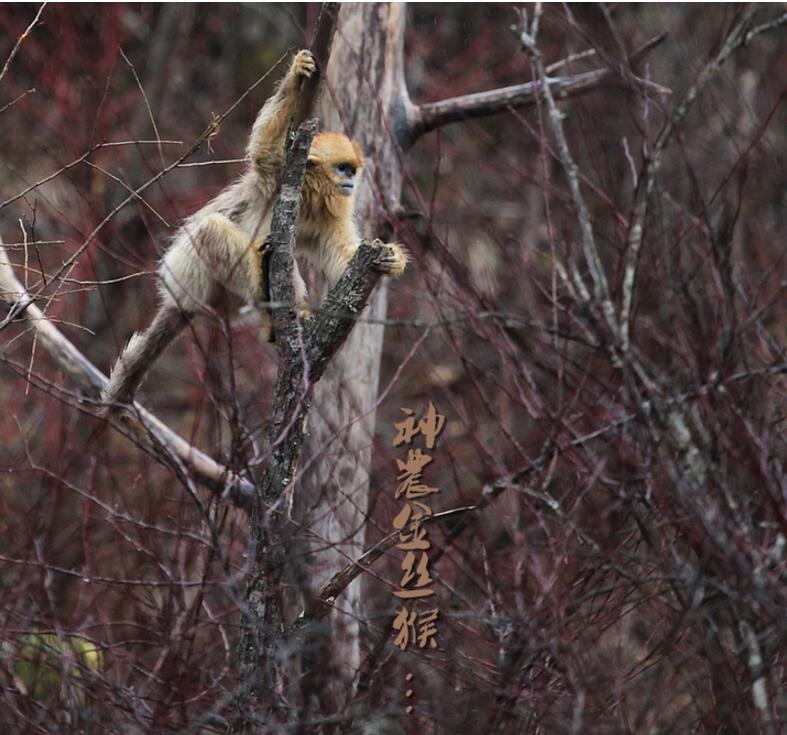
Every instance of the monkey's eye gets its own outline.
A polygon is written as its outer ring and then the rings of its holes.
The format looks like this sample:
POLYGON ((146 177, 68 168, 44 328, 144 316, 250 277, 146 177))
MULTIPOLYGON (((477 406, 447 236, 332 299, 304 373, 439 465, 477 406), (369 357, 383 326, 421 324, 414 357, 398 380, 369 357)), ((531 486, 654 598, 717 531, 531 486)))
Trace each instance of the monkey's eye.
POLYGON ((354 176, 356 172, 356 167, 350 163, 342 163, 337 166, 337 171, 341 174, 345 175, 354 176))

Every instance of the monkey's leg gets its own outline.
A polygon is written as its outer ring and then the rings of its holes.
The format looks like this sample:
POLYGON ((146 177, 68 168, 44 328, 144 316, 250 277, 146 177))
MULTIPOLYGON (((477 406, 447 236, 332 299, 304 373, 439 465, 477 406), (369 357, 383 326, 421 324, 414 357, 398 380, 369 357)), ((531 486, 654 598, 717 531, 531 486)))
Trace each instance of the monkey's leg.
MULTIPOLYGON (((266 244, 263 248, 261 264, 263 279, 263 290, 260 297, 259 311, 261 315, 261 339, 270 343, 275 343, 276 339, 270 304, 270 294, 268 276, 270 264, 270 251, 266 244)), ((293 279, 295 302, 298 308, 299 317, 303 320, 308 319, 311 315, 309 308, 307 287, 298 267, 297 260, 293 259, 293 279)))
POLYGON ((131 404, 138 388, 152 365, 164 350, 176 337, 194 316, 168 304, 162 304, 150 325, 144 332, 134 334, 125 347, 112 369, 109 382, 102 394, 101 399, 108 411, 117 410, 120 404, 131 404))
POLYGON ((297 305, 301 319, 308 319, 311 315, 308 299, 308 293, 306 284, 299 270, 297 261, 293 259, 293 269, 294 289, 295 301, 297 305))
MULTIPOLYGON (((189 230, 190 236, 186 244, 193 250, 212 280, 219 283, 249 303, 259 307, 262 313, 262 338, 270 342, 275 341, 268 305, 270 298, 267 275, 270 253, 263 244, 261 248, 258 241, 253 241, 229 219, 215 213, 204 218, 198 226, 189 230)), ((166 256, 164 266, 171 265, 167 282, 179 271, 178 286, 170 283, 165 283, 180 304, 184 297, 175 292, 184 292, 184 285, 188 286, 188 279, 195 274, 196 268, 178 268, 182 256, 170 258, 166 256)), ((294 260, 293 275, 295 298, 302 320, 310 317, 307 287, 294 260)), ((205 302, 209 301, 199 278, 194 280, 192 299, 196 296, 205 302)))
POLYGON ((217 214, 211 214, 184 227, 165 256, 160 269, 160 286, 163 302, 151 324, 145 331, 132 337, 114 366, 102 400, 107 405, 131 403, 136 392, 153 363, 195 315, 201 307, 212 302, 219 283, 251 303, 257 302, 261 285, 260 256, 248 237, 227 218, 217 214))
POLYGON ((262 277, 262 257, 258 242, 254 241, 228 218, 217 213, 211 213, 194 222, 187 222, 183 230, 164 257, 160 270, 162 296, 167 302, 177 304, 187 311, 196 311, 212 303, 217 295, 217 286, 222 286, 251 304, 258 304, 264 300, 262 277))

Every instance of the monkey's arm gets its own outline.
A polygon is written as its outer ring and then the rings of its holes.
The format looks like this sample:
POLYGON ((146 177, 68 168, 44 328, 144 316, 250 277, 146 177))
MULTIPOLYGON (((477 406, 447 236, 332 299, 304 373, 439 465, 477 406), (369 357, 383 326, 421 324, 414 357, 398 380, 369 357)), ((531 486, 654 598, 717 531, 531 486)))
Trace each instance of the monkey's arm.
POLYGON ((252 239, 226 216, 214 212, 209 214, 199 213, 186 222, 165 255, 160 268, 160 289, 163 299, 178 306, 182 309, 195 312, 213 303, 221 286, 238 295, 248 303, 257 303, 263 299, 261 292, 261 263, 260 242, 252 239))
POLYGON ((303 79, 310 77, 317 68, 310 51, 302 50, 296 54, 287 73, 280 83, 277 90, 272 97, 268 99, 258 114, 253 126, 247 150, 247 155, 264 178, 271 176, 275 177, 282 161, 286 134, 297 108, 299 91, 303 79))
MULTIPOLYGON (((353 222, 349 221, 339 224, 321 240, 318 253, 319 264, 322 268, 331 286, 337 282, 349 264, 358 248, 360 241, 359 235, 353 222)), ((386 275, 399 278, 404 272, 408 259, 405 249, 397 243, 387 243, 389 253, 378 261, 377 268, 386 275)))

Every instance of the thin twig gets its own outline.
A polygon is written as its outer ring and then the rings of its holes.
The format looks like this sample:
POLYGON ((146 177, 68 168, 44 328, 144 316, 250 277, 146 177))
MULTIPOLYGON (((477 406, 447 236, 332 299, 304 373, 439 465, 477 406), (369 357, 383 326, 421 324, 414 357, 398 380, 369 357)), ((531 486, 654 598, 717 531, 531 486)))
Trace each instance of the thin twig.
POLYGON ((742 17, 730 32, 717 55, 705 65, 694 84, 689 88, 673 113, 664 124, 645 163, 643 173, 639 177, 629 220, 623 282, 620 322, 621 328, 621 347, 624 353, 629 351, 631 311, 636 272, 643 235, 648 203, 654 187, 660 164, 661 153, 671 139, 674 132, 685 117, 696 98, 734 50, 745 45, 757 35, 787 23, 787 12, 746 32, 745 28, 757 9, 754 5, 745 10, 742 17))
POLYGON ((0 73, 0 82, 4 77, 13 59, 14 59, 20 48, 22 43, 32 30, 38 21, 47 4, 45 1, 39 8, 34 18, 22 34, 19 36, 0 73))
MULTIPOLYGON (((562 122, 565 116, 559 109, 551 88, 552 83, 548 76, 539 50, 531 33, 523 26, 520 35, 522 43, 530 57, 541 85, 541 91, 547 106, 550 124, 555 138, 561 163, 568 181, 571 198, 580 226, 582 247, 593 284, 595 299, 600 305, 607 326, 616 339, 620 335, 616 316, 611 300, 607 280, 595 240, 590 215, 579 185, 578 168, 573 159, 567 140, 562 122)), ((584 296, 587 292, 579 273, 575 272, 574 280, 580 294, 584 296)), ((536 4, 536 19, 540 14, 540 4, 536 4)))
POLYGON ((143 99, 156 139, 162 168, 164 168, 165 164, 163 154, 163 149, 160 140, 161 138, 150 103, 142 83, 133 64, 127 56, 121 47, 118 48, 119 52, 131 71, 143 99))

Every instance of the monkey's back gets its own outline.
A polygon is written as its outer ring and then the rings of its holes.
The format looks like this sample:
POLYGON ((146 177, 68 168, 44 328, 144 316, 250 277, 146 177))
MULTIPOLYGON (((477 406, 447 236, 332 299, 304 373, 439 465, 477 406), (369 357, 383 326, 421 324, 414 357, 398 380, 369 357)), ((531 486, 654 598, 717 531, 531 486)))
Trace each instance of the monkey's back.
POLYGON ((222 288, 226 288, 250 304, 259 300, 259 256, 256 246, 269 234, 271 196, 259 188, 257 177, 249 171, 185 221, 174 237, 162 260, 159 270, 159 287, 164 301, 188 312, 195 312, 215 302, 222 288))

